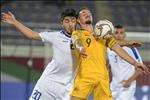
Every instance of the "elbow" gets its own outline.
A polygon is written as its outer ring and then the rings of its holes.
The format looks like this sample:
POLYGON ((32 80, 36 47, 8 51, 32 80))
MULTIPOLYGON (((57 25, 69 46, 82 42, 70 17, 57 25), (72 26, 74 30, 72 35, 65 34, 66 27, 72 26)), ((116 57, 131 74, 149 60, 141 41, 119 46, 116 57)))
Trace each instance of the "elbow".
POLYGON ((36 33, 33 33, 31 36, 30 34, 28 38, 34 40, 41 40, 41 38, 38 33, 34 32, 36 33))

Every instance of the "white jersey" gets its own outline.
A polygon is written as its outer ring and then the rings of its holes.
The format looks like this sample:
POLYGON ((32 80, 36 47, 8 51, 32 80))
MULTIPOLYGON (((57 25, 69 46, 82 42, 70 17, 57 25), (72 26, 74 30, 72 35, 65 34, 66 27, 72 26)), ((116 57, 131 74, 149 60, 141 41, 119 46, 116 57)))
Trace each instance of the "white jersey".
MULTIPOLYGON (((134 73, 134 69, 135 67, 124 60, 113 51, 111 51, 108 47, 107 51, 109 63, 111 67, 111 71, 113 76, 113 79, 118 82, 120 82, 127 79, 133 75, 134 73)), ((125 47, 122 48, 130 55, 130 56, 136 60, 139 60, 137 61, 142 63, 141 57, 140 56, 136 48, 134 48, 135 50, 137 54, 136 56, 135 55, 132 50, 133 48, 125 47), (137 55, 138 57, 138 59, 134 57, 136 57, 137 55)))
POLYGON ((35 86, 32 93, 30 97, 30 100, 62 100, 67 94, 67 96, 69 95, 68 92, 66 94, 66 87, 71 81, 73 77, 73 67, 72 62, 71 45, 71 36, 70 36, 64 31, 46 31, 48 32, 43 32, 39 33, 40 37, 41 37, 43 42, 46 42, 52 44, 53 54, 52 60, 46 67, 42 75, 35 86))
POLYGON ((41 38, 42 38, 42 41, 45 42, 52 44, 53 54, 52 60, 46 67, 46 68, 43 73, 40 79, 40 80, 44 79, 57 82, 59 83, 66 84, 71 80, 73 73, 72 61, 71 50, 71 37, 64 31, 56 31, 58 32, 46 31, 48 32, 43 32, 39 33, 41 38))
MULTIPOLYGON (((115 100, 124 100, 121 98, 127 99, 127 100, 132 97, 133 97, 133 96, 135 92, 136 85, 136 81, 134 81, 132 82, 130 87, 127 89, 126 89, 123 87, 121 82, 128 79, 133 75, 135 71, 135 67, 127 62, 121 58, 113 51, 111 51, 108 47, 107 52, 108 58, 111 69, 112 75, 112 80, 111 85, 112 95, 114 99, 115 97, 115 100)), ((136 48, 123 47, 124 50, 133 58, 139 62, 142 63, 142 60, 139 54, 139 53, 136 48)))

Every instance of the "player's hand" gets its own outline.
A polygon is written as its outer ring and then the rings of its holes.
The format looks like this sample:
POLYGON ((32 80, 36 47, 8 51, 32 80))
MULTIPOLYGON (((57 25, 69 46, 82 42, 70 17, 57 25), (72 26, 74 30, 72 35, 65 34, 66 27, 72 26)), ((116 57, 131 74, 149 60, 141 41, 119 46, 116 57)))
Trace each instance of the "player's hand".
POLYGON ((148 66, 146 66, 143 64, 139 63, 135 63, 136 68, 140 71, 146 74, 150 74, 150 72, 147 67, 148 66))
POLYGON ((141 47, 143 43, 140 41, 135 40, 132 40, 128 41, 128 46, 131 47, 141 47))
POLYGON ((82 57, 82 58, 86 58, 87 56, 85 48, 82 47, 79 51, 82 57))
POLYGON ((128 88, 129 88, 132 82, 133 81, 128 80, 124 80, 122 81, 123 87, 128 88))
POLYGON ((136 70, 138 74, 143 75, 143 70, 141 68, 137 68, 134 70, 136 70))
POLYGON ((2 13, 2 22, 4 22, 10 24, 14 24, 16 21, 15 16, 10 12, 6 12, 8 13, 2 13))

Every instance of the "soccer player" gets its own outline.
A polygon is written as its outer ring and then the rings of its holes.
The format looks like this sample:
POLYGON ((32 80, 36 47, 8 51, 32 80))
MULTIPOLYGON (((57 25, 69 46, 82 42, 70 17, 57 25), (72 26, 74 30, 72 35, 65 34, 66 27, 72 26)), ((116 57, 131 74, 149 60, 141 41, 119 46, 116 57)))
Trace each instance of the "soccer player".
POLYGON ((106 66, 106 55, 107 47, 111 48, 114 51, 120 56, 131 64, 135 66, 136 67, 143 68, 147 73, 148 71, 148 70, 146 66, 142 64, 138 63, 131 57, 117 44, 116 40, 112 37, 106 40, 102 39, 95 39, 93 36, 93 30, 92 21, 93 19, 90 10, 86 9, 83 9, 78 12, 77 22, 79 23, 81 29, 79 30, 74 31, 72 35, 72 40, 75 47, 75 51, 77 55, 79 68, 78 69, 77 73, 73 87, 71 94, 71 100, 86 100, 91 93, 92 91, 94 94, 94 100, 112 100, 111 92, 109 86, 109 77, 108 72, 106 66))
MULTIPOLYGON (((107 50, 108 58, 112 74, 111 88, 113 99, 114 100, 132 100, 134 96, 136 88, 136 79, 141 73, 141 72, 137 70, 136 71, 134 66, 125 61, 121 58, 113 51, 108 48, 107 50)), ((126 46, 121 47, 132 57, 136 60, 141 63, 143 63, 140 55, 139 54, 138 50, 134 47, 130 48, 126 46)), ((116 40, 124 40, 126 35, 125 30, 125 28, 121 25, 116 25, 115 27, 115 31, 114 35, 113 35, 116 40)))
POLYGON ((64 29, 59 31, 47 31, 38 33, 38 32, 33 31, 25 26, 15 19, 15 16, 10 12, 6 13, 2 13, 2 21, 6 23, 10 24, 16 27, 24 35, 30 39, 37 40, 38 40, 52 44, 53 53, 53 57, 51 62, 48 64, 40 78, 37 82, 35 86, 31 95, 30 100, 63 100, 66 90, 66 86, 70 81, 72 79, 73 71, 72 63, 71 48, 70 50, 71 44, 71 35, 74 30, 75 30, 76 24, 76 13, 74 9, 66 9, 61 15, 61 23, 64 29))

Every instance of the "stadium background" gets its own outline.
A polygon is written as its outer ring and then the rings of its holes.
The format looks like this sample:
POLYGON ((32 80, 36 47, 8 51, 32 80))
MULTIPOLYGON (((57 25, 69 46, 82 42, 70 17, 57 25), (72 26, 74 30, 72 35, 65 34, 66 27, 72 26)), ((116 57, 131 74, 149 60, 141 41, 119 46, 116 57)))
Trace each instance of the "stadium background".
MULTIPOLYGON (((150 22, 150 1, 72 1, 74 0, 66 1, 57 0, 53 1, 16 1, 18 0, 9 1, 1 0, 1 12, 5 12, 10 11, 14 14, 19 21, 28 27, 38 32, 48 30, 56 30, 61 29, 60 22, 60 14, 64 9, 69 8, 73 8, 77 10, 83 7, 88 7, 92 11, 94 18, 94 23, 101 19, 108 19, 114 23, 112 24, 120 24, 124 25, 127 31, 127 39, 140 40, 144 42, 144 45, 140 48, 138 48, 143 59, 144 63, 150 67, 150 26, 149 28, 150 22)), ((1 100, 27 100, 28 96, 30 95, 34 85, 44 69, 47 64, 51 59, 52 55, 52 50, 50 46, 41 42, 30 40, 21 35, 21 33, 11 26, 7 24, 1 23, 1 100)), ((134 100, 150 100, 150 75, 144 76, 139 77, 137 81, 137 85, 136 94, 134 100)), ((92 95, 89 100, 92 100, 92 95)))

